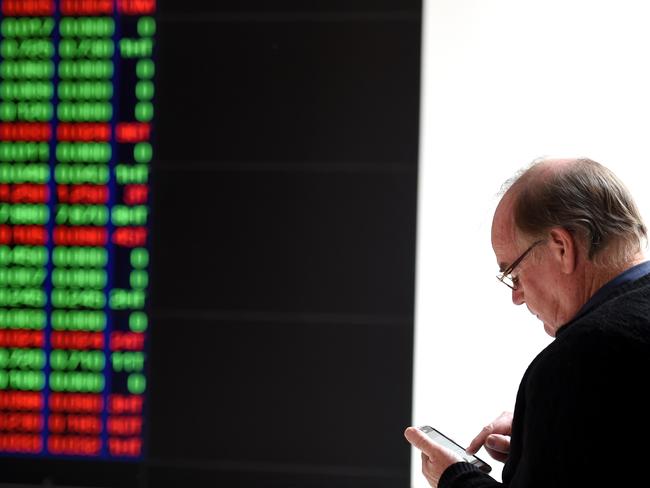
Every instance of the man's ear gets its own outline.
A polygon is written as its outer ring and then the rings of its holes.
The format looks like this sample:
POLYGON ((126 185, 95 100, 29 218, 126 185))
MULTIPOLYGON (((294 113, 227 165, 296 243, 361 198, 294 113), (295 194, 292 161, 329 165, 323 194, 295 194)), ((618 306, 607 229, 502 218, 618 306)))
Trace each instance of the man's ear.
POLYGON ((548 246, 552 256, 560 266, 561 271, 566 274, 570 274, 576 269, 578 261, 578 244, 572 233, 566 229, 561 227, 553 227, 549 233, 550 236, 548 246))

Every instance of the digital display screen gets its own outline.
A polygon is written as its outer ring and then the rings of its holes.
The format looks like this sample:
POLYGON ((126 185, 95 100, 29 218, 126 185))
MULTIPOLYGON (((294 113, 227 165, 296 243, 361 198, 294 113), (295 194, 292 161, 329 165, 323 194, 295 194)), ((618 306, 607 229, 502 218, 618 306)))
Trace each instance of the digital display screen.
POLYGON ((149 284, 149 181, 154 113, 156 14, 156 0, 0 0, 0 455, 22 456, 140 460, 144 454, 148 333, 147 292, 149 284))
POLYGON ((0 485, 132 488, 174 486, 271 486, 392 488, 409 486, 410 447, 401 434, 409 421, 411 405, 421 6, 417 0, 243 0, 0 0, 0 485), (353 444, 344 441, 358 425, 374 426, 353 444), (250 422, 256 422, 263 434, 249 435, 250 422), (316 436, 308 435, 316 424, 328 426, 316 436))

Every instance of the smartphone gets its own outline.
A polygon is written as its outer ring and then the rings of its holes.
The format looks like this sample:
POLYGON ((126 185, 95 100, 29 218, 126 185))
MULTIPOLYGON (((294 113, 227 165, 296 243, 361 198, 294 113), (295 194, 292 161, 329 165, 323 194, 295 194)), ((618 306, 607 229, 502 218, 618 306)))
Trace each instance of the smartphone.
POLYGON ((425 433, 433 440, 437 443, 449 449, 459 455, 463 460, 472 464, 485 473, 489 473, 492 469, 490 465, 476 456, 472 455, 466 453, 464 448, 448 437, 430 426, 426 425, 418 428, 425 433))

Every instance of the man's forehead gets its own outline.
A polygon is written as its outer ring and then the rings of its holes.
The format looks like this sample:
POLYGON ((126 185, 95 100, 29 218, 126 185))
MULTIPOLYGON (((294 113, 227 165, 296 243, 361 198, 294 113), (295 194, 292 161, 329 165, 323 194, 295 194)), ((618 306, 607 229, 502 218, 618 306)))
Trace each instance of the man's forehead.
POLYGON ((512 259, 516 259, 516 254, 518 247, 518 240, 519 236, 516 230, 513 213, 512 196, 506 193, 497 207, 493 219, 491 233, 492 246, 499 266, 502 271, 508 267, 512 259))
POLYGON ((497 206, 494 213, 491 232, 493 241, 497 238, 501 238, 504 237, 511 240, 516 236, 514 218, 514 200, 508 191, 503 197, 497 206))

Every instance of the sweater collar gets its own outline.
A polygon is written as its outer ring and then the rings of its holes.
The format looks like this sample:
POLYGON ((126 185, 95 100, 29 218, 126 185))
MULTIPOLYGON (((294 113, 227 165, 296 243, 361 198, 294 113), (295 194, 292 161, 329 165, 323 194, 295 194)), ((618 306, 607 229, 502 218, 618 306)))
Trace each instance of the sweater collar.
POLYGON ((628 269, 611 280, 601 287, 580 309, 573 319, 556 331, 556 335, 565 329, 566 326, 580 318, 607 300, 614 290, 623 284, 635 281, 644 276, 650 274, 650 261, 646 261, 628 269))

